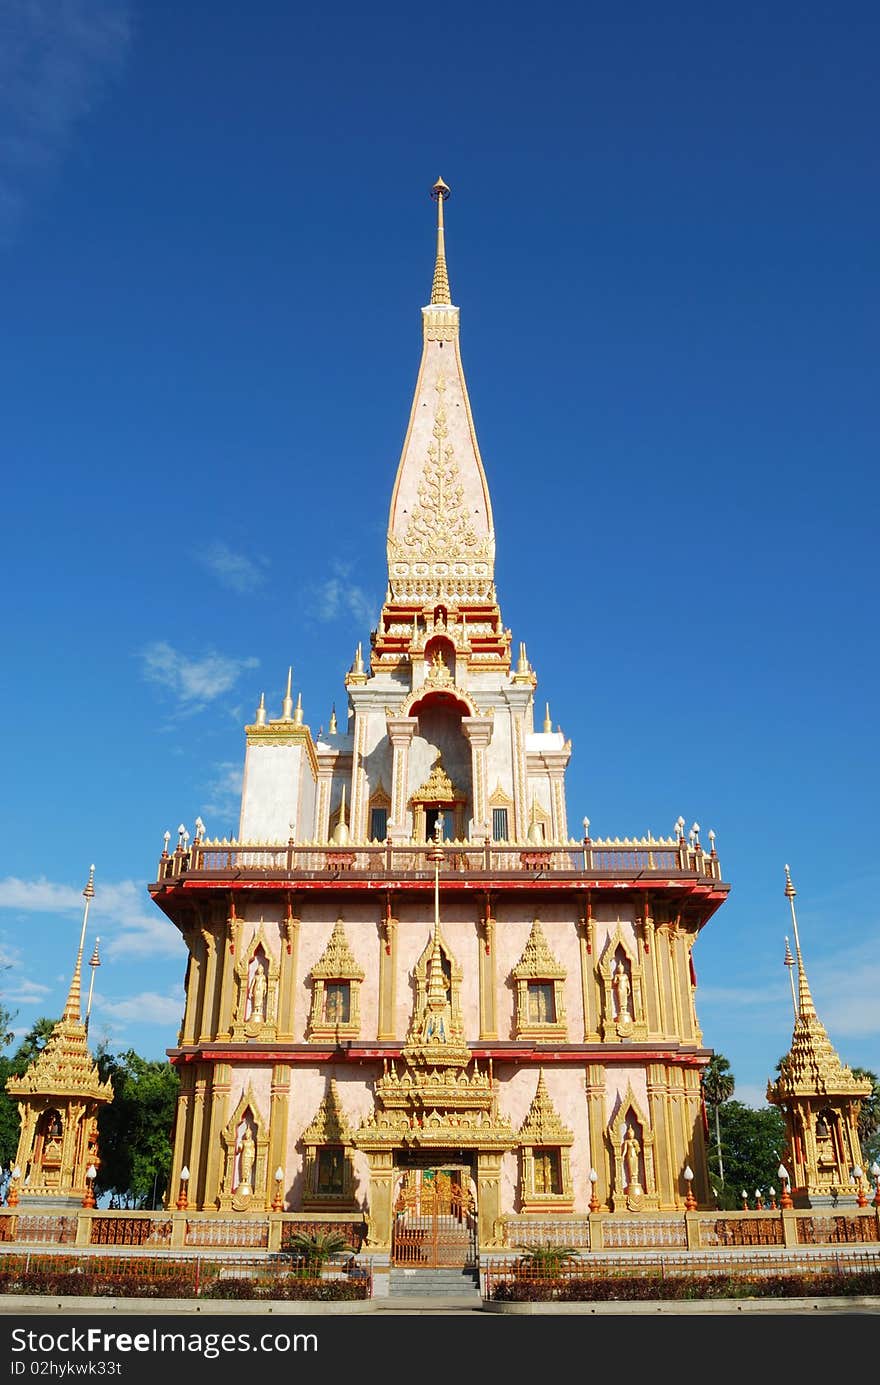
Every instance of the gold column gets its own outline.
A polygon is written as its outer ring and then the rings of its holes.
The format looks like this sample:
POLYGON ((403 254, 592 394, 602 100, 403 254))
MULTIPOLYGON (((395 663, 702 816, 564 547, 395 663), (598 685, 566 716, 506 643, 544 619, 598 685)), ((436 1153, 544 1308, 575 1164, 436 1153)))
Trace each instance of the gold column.
POLYGON ((280 925, 281 944, 278 1011, 278 1041, 292 1041, 294 1037, 295 1009, 295 986, 298 964, 298 947, 300 928, 300 918, 293 913, 295 901, 288 897, 287 912, 280 925))
POLYGON ((392 902, 390 893, 386 896, 385 910, 379 922, 379 1000, 377 1040, 394 1040, 396 1033, 396 996, 398 920, 392 915, 392 902))
POLYGON ((700 1204, 711 1205, 705 1132, 702 1117, 702 1106, 699 1070, 689 1068, 683 1070, 685 1107, 687 1112, 687 1127, 691 1152, 688 1156, 688 1160, 695 1173, 693 1192, 700 1204))
POLYGON ((165 1203, 166 1210, 173 1210, 180 1190, 180 1170, 188 1163, 187 1152, 190 1146, 191 1100, 194 1076, 191 1065, 186 1065, 181 1075, 176 1107, 174 1143, 165 1203))
POLYGON ((190 1193, 194 1200, 193 1205, 200 1208, 203 1204, 204 1196, 204 1182, 206 1158, 204 1146, 204 1122, 206 1091, 206 1065, 199 1064, 196 1072, 192 1108, 191 1135, 188 1149, 189 1167, 191 1172, 190 1193))
POLYGON ((597 1026, 597 1019, 594 1015, 595 985, 595 976, 593 961, 595 943, 591 895, 587 892, 583 914, 579 920, 577 928, 579 940, 581 981, 583 1014, 583 1038, 585 1042, 599 1042, 600 1038, 597 1026))
POLYGON ((274 1174, 277 1167, 281 1167, 285 1175, 281 1185, 282 1194, 290 1185, 290 1171, 287 1166, 287 1156, 290 1090, 292 1071, 288 1064, 273 1064, 271 1084, 270 1105, 269 1157, 266 1178, 266 1196, 267 1206, 271 1205, 275 1192, 274 1174))
POLYGON ((605 1132, 606 1117, 605 1112, 606 1081, 604 1064, 587 1064, 585 1086, 588 1117, 590 1162, 598 1175, 596 1192, 601 1202, 607 1205, 611 1190, 611 1176, 605 1132))
POLYGON ((232 1008, 235 964, 238 959, 242 920, 236 916, 234 894, 230 899, 230 913, 226 922, 226 938, 223 946, 221 968, 219 1010, 217 1022, 217 1036, 229 1037, 232 1023, 232 1008))
POLYGON ((220 1137, 221 1131, 229 1118, 228 1105, 231 1081, 229 1064, 219 1063, 213 1066, 210 1078, 209 1101, 210 1105, 204 1199, 203 1206, 207 1209, 215 1205, 219 1199, 223 1156, 220 1137))
POLYGON ((180 1042, 184 1045, 193 1045, 196 1041, 196 1018, 198 1011, 199 992, 203 977, 203 967, 199 953, 202 941, 200 929, 192 925, 183 931, 189 952, 186 980, 186 991, 184 1015, 181 1027, 180 1042))
POLYGON ((648 1035, 653 1038, 660 1038, 663 1033, 660 999, 660 985, 658 968, 657 939, 653 915, 651 914, 649 898, 646 894, 643 923, 644 973, 645 980, 644 993, 647 1015, 648 1035))
POLYGON ((409 839, 410 833, 406 825, 406 810, 408 795, 408 763, 409 749, 418 724, 417 717, 389 717, 386 721, 388 735, 392 745, 392 797, 391 812, 387 830, 392 840, 405 841, 409 839))
POLYGON ((202 972, 202 981, 199 1007, 200 1011, 198 1042, 210 1041, 215 1036, 215 1026, 216 1006, 215 1002, 217 957, 220 944, 214 932, 209 928, 201 928, 201 935, 204 946, 206 959, 202 972))
POLYGON ((365 820, 367 807, 366 780, 364 764, 366 749, 367 715, 361 708, 356 707, 355 712, 354 738, 352 760, 352 769, 350 827, 351 841, 362 842, 367 836, 365 820))
POLYGON ((367 1217, 368 1233, 367 1250, 389 1251, 391 1247, 393 1178, 394 1179, 393 1152, 389 1150, 373 1150, 367 1152, 370 1178, 367 1203, 368 1211, 367 1217))
POLYGON ((461 727, 469 742, 471 751, 472 799, 472 817, 471 840, 482 840, 491 834, 491 826, 489 822, 487 785, 486 780, 486 752, 492 738, 493 722, 491 717, 461 717, 461 727))
POLYGON ((665 1064, 660 1063, 648 1065, 647 1079, 648 1119, 655 1135, 654 1150, 655 1175, 661 1207, 674 1205, 675 1169, 678 1152, 671 1147, 676 1135, 676 1122, 669 1117, 674 1114, 670 1109, 671 1104, 665 1064))
POLYGON ((503 1155, 500 1151, 479 1150, 477 1154, 478 1243, 480 1248, 490 1248, 499 1244, 498 1225, 502 1218, 501 1197, 501 1167, 503 1155))
POLYGON ((491 897, 487 894, 485 901, 482 925, 478 926, 477 933, 479 964, 478 968, 480 1019, 480 1040, 496 1040, 498 1036, 497 1029, 497 1007, 496 1002, 497 968, 495 938, 496 930, 496 921, 491 912, 491 897))

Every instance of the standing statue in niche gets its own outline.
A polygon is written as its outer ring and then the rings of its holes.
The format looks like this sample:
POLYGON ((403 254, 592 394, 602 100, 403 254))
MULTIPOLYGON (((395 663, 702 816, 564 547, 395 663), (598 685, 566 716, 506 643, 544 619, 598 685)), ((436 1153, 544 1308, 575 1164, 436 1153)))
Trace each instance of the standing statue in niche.
POLYGON ((631 985, 623 960, 618 960, 612 979, 612 987, 617 1007, 617 1021, 630 1021, 632 1017, 629 1007, 630 1003, 631 985))
POLYGON ((246 1127, 241 1137, 238 1151, 239 1161, 239 1179, 236 1192, 241 1193, 252 1193, 251 1180, 255 1158, 255 1144, 250 1128, 246 1127))
POLYGON ((625 1180, 625 1190, 628 1196, 640 1194, 642 1189, 639 1178, 639 1164, 640 1146, 631 1125, 627 1125, 621 1151, 625 1180))
POLYGON ((265 1021, 266 992, 267 986, 264 968, 258 963, 254 973, 251 990, 250 1020, 265 1021))

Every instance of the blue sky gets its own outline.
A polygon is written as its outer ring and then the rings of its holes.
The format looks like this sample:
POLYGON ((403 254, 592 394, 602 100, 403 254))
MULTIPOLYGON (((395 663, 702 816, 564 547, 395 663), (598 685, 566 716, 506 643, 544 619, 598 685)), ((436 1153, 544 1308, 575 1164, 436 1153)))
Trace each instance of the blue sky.
POLYGON ((791 1033, 783 864, 791 863, 808 974, 821 1016, 845 1061, 880 1070, 877 678, 878 324, 880 218, 876 76, 880 15, 873 4, 706 4, 381 6, 6 0, 0 49, 0 285, 4 323, 0 432, 4 504, 3 859, 0 863, 0 984, 18 1030, 61 1010, 74 959, 89 863, 97 865, 87 951, 101 934, 91 1034, 156 1058, 174 1043, 183 1005, 184 946, 147 897, 165 831, 202 815, 212 836, 234 831, 244 731, 262 692, 277 716, 289 663, 310 725, 326 725, 357 642, 367 640, 384 593, 387 510, 420 354, 420 308, 430 292, 434 210, 427 193, 439 173, 452 187, 446 234, 453 298, 462 308, 462 351, 496 518, 498 596, 515 644, 524 639, 554 720, 573 741, 567 801, 573 831, 588 814, 594 836, 668 834, 679 814, 713 831, 731 895, 696 943, 697 1005, 706 1043, 729 1057, 743 1098, 757 1104, 791 1033))

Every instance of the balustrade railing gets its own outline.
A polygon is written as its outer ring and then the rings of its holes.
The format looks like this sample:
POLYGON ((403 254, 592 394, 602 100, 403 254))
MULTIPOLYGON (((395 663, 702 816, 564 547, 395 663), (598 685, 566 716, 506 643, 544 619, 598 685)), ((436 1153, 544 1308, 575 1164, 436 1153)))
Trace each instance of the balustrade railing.
MULTIPOLYGON (((564 873, 582 876, 658 874, 672 875, 689 874, 720 881, 721 869, 716 852, 684 839, 587 839, 577 842, 539 844, 459 841, 444 843, 440 874, 513 874, 564 873)), ((298 843, 259 843, 231 840, 196 840, 160 855, 156 882, 173 881, 185 876, 248 872, 276 875, 357 875, 433 878, 434 868, 430 843, 364 843, 342 847, 332 844, 298 843)))

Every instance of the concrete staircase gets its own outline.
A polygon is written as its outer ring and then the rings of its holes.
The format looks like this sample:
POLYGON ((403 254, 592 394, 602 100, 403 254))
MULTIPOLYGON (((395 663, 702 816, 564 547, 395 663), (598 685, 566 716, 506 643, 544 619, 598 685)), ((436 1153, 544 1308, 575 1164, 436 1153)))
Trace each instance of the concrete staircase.
POLYGON ((481 1301, 479 1273, 476 1268, 450 1267, 437 1268, 411 1268, 392 1267, 389 1276, 389 1298, 428 1298, 438 1300, 472 1300, 475 1304, 481 1301))

